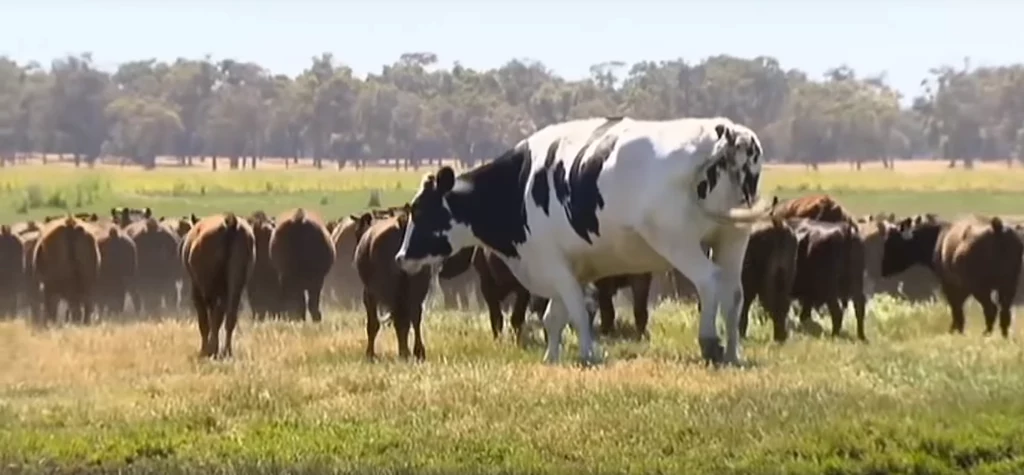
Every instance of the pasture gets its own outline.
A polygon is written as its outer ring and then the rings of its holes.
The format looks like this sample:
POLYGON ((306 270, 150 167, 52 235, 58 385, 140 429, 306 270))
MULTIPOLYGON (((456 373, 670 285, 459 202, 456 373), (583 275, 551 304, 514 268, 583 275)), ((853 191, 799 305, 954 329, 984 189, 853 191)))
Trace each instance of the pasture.
MULTIPOLYGON (((753 319, 744 368, 710 369, 697 362, 695 307, 691 303, 652 302, 651 342, 602 341, 609 363, 588 371, 570 364, 543 366, 539 331, 524 350, 507 338, 493 342, 482 311, 441 311, 433 301, 425 317, 426 363, 397 362, 393 328, 385 327, 376 342, 383 361, 365 362, 364 312, 326 308, 323 324, 274 322, 254 325, 246 312, 240 320, 233 360, 201 361, 195 357, 200 339, 190 313, 162 321, 37 330, 19 320, 0 322, 0 469, 12 473, 72 472, 183 473, 955 473, 1019 473, 1024 471, 1024 348, 1016 321, 1011 340, 981 336, 982 318, 976 303, 968 304, 967 336, 948 336, 949 310, 941 303, 911 305, 881 296, 868 302, 868 344, 799 334, 783 345, 771 344, 768 327, 753 319)), ((70 210, 107 213, 112 206, 151 207, 157 216, 282 210, 301 205, 331 218, 365 209, 371 188, 380 191, 383 205, 401 204, 414 191, 422 172, 259 169, 242 171, 183 169, 148 171, 101 167, 82 171, 58 165, 5 168, 0 175, 0 222, 23 221, 70 210)), ((854 212, 1024 215, 1024 170, 999 167, 946 171, 943 164, 926 163, 850 171, 843 165, 810 172, 791 166, 771 167, 764 177, 764 192, 785 198, 818 191, 828 192, 854 212)), ((619 326, 630 326, 631 312, 619 305, 619 326)))

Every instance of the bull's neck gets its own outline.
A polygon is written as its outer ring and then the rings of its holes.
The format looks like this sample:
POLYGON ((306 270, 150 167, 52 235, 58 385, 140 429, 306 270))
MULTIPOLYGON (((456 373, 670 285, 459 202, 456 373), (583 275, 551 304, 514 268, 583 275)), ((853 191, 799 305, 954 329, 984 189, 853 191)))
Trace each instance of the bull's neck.
POLYGON ((528 229, 524 205, 524 191, 530 168, 529 150, 524 147, 519 147, 509 151, 492 161, 461 174, 457 179, 469 186, 457 186, 445 196, 454 220, 470 227, 474 236, 483 245, 507 257, 518 257, 516 245, 525 242, 528 229))

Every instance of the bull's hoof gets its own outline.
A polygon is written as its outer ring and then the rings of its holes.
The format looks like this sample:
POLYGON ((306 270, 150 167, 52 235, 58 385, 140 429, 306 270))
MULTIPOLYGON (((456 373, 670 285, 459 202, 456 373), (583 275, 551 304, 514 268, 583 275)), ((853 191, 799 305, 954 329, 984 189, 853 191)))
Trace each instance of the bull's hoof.
POLYGON ((699 341, 699 345, 701 349, 701 355, 704 361, 706 362, 718 364, 723 362, 725 350, 721 343, 719 338, 701 338, 699 341))

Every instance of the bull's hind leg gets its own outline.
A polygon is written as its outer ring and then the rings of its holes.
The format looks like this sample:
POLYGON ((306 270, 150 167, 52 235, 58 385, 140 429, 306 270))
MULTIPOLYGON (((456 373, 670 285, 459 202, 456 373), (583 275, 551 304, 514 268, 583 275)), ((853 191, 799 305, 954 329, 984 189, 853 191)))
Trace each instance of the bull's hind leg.
MULTIPOLYGON (((641 234, 652 248, 666 259, 676 269, 692 282, 698 293, 700 317, 698 328, 698 339, 703 359, 717 363, 722 361, 725 355, 716 328, 716 321, 719 305, 718 289, 720 285, 722 270, 707 257, 699 244, 699 236, 691 236, 683 227, 675 230, 660 229, 648 231, 644 229, 641 234)), ((731 360, 734 356, 738 359, 738 355, 729 355, 731 360)))
POLYGON ((579 282, 573 277, 567 266, 553 266, 548 277, 554 285, 558 297, 551 299, 545 318, 544 325, 548 333, 548 348, 544 359, 548 363, 557 363, 560 358, 559 353, 565 324, 571 322, 577 334, 581 361, 585 364, 599 363, 601 359, 599 347, 594 341, 583 289, 579 282))

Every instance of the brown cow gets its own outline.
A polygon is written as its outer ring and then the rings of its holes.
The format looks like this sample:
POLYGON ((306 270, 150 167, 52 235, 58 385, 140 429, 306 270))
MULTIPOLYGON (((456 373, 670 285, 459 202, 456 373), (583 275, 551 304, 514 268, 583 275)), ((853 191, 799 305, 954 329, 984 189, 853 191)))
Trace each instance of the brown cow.
POLYGON ((971 216, 954 222, 918 217, 904 219, 888 229, 882 259, 882 276, 891 276, 917 263, 930 268, 937 276, 952 313, 950 332, 964 333, 965 321, 963 307, 967 298, 973 296, 982 306, 986 322, 986 335, 993 331, 997 314, 1003 336, 1007 337, 1012 316, 1011 311, 1017 288, 1024 256, 1024 244, 1016 232, 1007 226, 997 217, 986 219, 971 216), (992 292, 997 292, 997 303, 992 302, 992 292))
POLYGON ((12 318, 16 315, 18 306, 18 296, 23 285, 25 275, 24 256, 24 245, 20 237, 12 231, 11 227, 7 225, 0 225, 0 318, 12 318))
POLYGON ((791 295, 797 267, 798 238, 784 220, 779 217, 753 224, 745 255, 741 277, 744 295, 744 299, 739 319, 739 330, 741 338, 746 338, 750 308, 754 300, 758 299, 773 323, 773 339, 778 342, 784 342, 788 336, 787 318, 791 305, 791 295))
POLYGON ((389 310, 397 335, 399 357, 406 360, 409 356, 408 335, 411 327, 414 334, 414 343, 412 353, 419 360, 425 359, 425 351, 420 328, 424 300, 429 290, 431 274, 429 269, 424 269, 418 274, 410 275, 402 271, 397 265, 394 258, 400 248, 408 218, 403 212, 398 215, 375 220, 367 220, 369 213, 360 218, 356 233, 358 240, 354 255, 355 266, 363 285, 363 302, 367 317, 366 323, 367 341, 366 354, 368 358, 375 358, 375 340, 380 328, 379 307, 383 306, 389 310))
POLYGON ((850 214, 837 202, 827 194, 813 194, 792 199, 784 203, 779 203, 777 197, 774 198, 772 215, 781 218, 805 218, 823 222, 839 223, 844 222, 854 222, 855 218, 850 214))
POLYGON ((120 315, 124 313, 126 304, 126 297, 130 294, 130 290, 133 286, 137 269, 137 258, 135 244, 127 234, 114 224, 109 224, 104 226, 97 226, 96 231, 97 244, 100 254, 100 264, 98 278, 96 286, 96 302, 99 310, 104 313, 120 315))
POLYGON ((304 320, 307 309, 314 323, 322 320, 320 301, 325 279, 335 260, 336 255, 330 236, 318 215, 301 207, 281 214, 277 220, 272 232, 269 245, 269 254, 271 262, 278 276, 282 311, 289 310, 295 320, 304 320))
POLYGON ((362 213, 349 216, 342 219, 332 232, 331 237, 332 245, 335 249, 336 259, 327 279, 327 286, 333 291, 334 299, 338 304, 345 308, 354 308, 361 301, 362 285, 354 265, 354 253, 358 238, 356 234, 358 228, 368 226, 373 217, 371 213, 362 213))
POLYGON ((178 307, 177 281, 181 273, 181 262, 179 258, 181 250, 181 241, 176 232, 161 224, 150 215, 144 219, 132 222, 123 229, 136 244, 137 264, 136 284, 132 292, 132 300, 136 311, 150 313, 152 317, 160 313, 161 301, 171 310, 178 307))
POLYGON ((811 322, 811 311, 823 305, 827 306, 832 322, 832 334, 837 337, 841 331, 843 315, 847 302, 853 300, 858 339, 866 341, 864 322, 866 298, 864 292, 864 250, 857 226, 852 222, 832 223, 806 219, 792 219, 788 221, 798 239, 796 275, 793 285, 792 297, 800 303, 800 323, 805 326, 811 322))
POLYGON ((55 322, 58 302, 62 299, 67 303, 71 321, 87 324, 93 311, 95 286, 100 268, 100 255, 92 225, 69 214, 64 219, 51 221, 44 226, 33 256, 34 272, 43 287, 44 316, 48 322, 55 322))
POLYGON ((867 281, 870 288, 869 293, 884 293, 896 297, 900 297, 912 302, 920 302, 930 300, 938 289, 938 281, 932 272, 923 266, 912 266, 901 272, 889 277, 882 277, 881 271, 882 254, 888 226, 895 223, 897 219, 892 215, 869 215, 858 220, 865 251, 865 268, 867 281))
POLYGON ((223 213, 209 216, 197 221, 186 236, 181 257, 188 274, 192 300, 196 312, 201 341, 200 357, 228 357, 232 355, 232 337, 237 321, 239 306, 243 291, 251 274, 255 256, 255 242, 252 229, 249 224, 232 213, 223 213), (222 324, 225 330, 224 347, 220 348, 219 335, 222 324))
POLYGON ((279 313, 279 282, 277 274, 270 260, 270 241, 274 228, 273 222, 266 217, 262 212, 257 212, 249 219, 253 230, 256 252, 252 274, 246 288, 247 297, 254 320, 261 321, 268 317, 277 317, 279 313))

